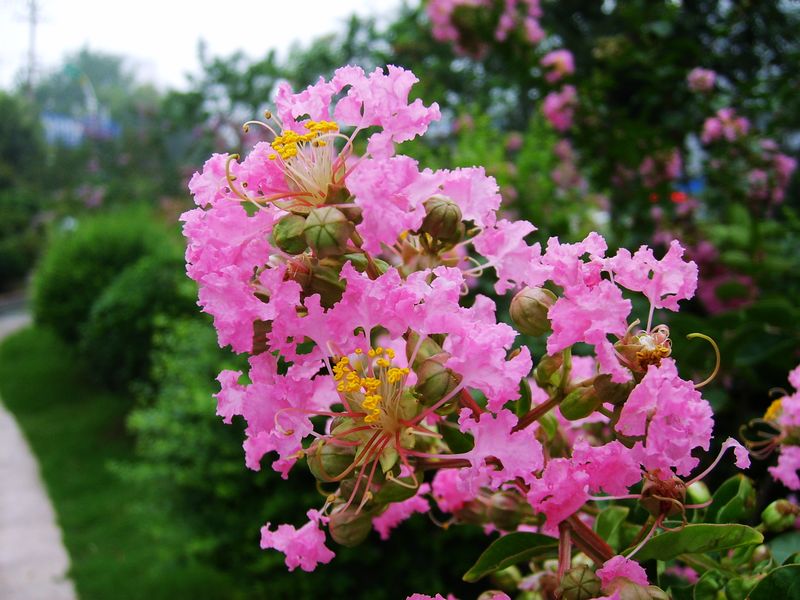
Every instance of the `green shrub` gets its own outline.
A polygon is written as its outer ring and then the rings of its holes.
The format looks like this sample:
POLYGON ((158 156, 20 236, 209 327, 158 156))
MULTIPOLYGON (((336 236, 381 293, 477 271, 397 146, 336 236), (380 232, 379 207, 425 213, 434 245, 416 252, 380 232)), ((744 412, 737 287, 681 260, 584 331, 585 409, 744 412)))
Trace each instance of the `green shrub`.
POLYGON ((34 275, 33 286, 33 313, 37 323, 52 327, 61 338, 67 341, 76 341, 94 303, 108 284, 126 267, 134 263, 144 256, 159 250, 171 242, 164 228, 156 224, 150 215, 142 210, 130 210, 104 215, 82 218, 74 230, 59 233, 49 244, 34 275))
POLYGON ((331 564, 319 566, 314 573, 287 572, 282 553, 259 550, 259 529, 265 522, 303 525, 307 508, 320 507, 325 499, 314 492, 314 481, 303 463, 297 465, 286 482, 267 466, 257 474, 245 468, 241 442, 244 437, 240 420, 226 427, 216 415, 213 394, 219 387, 213 380, 222 368, 242 368, 227 361, 242 360, 218 349, 212 325, 199 319, 177 319, 156 334, 151 393, 129 417, 129 428, 136 436, 137 463, 118 466, 118 473, 150 491, 150 497, 139 500, 157 509, 162 521, 155 532, 170 546, 181 543, 191 558, 206 561, 252 587, 252 593, 258 597, 279 598, 366 598, 377 600, 404 597, 418 590, 449 590, 463 597, 465 591, 461 576, 477 557, 485 540, 482 533, 467 526, 431 533, 426 517, 418 515, 398 528, 387 542, 381 542, 374 532, 368 542, 356 548, 344 548, 329 542, 337 556, 331 564), (412 552, 424 535, 426 552, 412 552))
POLYGON ((198 311, 195 300, 196 291, 191 282, 185 277, 183 257, 165 252, 145 257, 122 271, 103 291, 94 303, 87 321, 81 332, 80 344, 82 353, 89 363, 92 373, 102 382, 113 387, 121 387, 135 380, 146 378, 149 370, 152 339, 157 320, 191 314, 198 311))
POLYGON ((36 216, 41 209, 42 202, 35 192, 20 187, 0 191, 0 214, 4 215, 0 223, 0 291, 10 289, 21 282, 33 266, 40 247, 43 241, 43 228, 35 223, 36 216))

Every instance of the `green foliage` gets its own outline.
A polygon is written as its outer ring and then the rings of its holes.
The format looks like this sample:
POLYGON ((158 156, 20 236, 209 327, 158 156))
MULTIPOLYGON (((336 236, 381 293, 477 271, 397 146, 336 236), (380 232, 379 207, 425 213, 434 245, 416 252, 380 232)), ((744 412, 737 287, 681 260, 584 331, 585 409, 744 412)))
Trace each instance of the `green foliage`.
POLYGON ((103 291, 124 269, 146 255, 160 251, 171 242, 165 230, 155 222, 149 214, 141 209, 83 218, 78 221, 73 230, 59 232, 50 243, 35 273, 33 283, 33 313, 37 323, 53 328, 59 336, 68 341, 76 341, 90 313, 92 307, 103 291))
POLYGON ((536 533, 514 532, 503 536, 494 541, 481 555, 475 563, 463 576, 464 580, 468 582, 474 582, 490 574, 515 564, 557 552, 558 539, 536 533))
POLYGON ((150 512, 136 505, 134 499, 142 496, 144 490, 115 476, 108 468, 110 462, 126 460, 132 453, 131 439, 124 433, 123 423, 128 406, 126 399, 88 384, 85 369, 70 348, 48 329, 33 327, 10 336, 0 346, 0 392, 4 404, 14 415, 34 453, 58 518, 70 559, 70 575, 82 600, 105 600, 111 598, 122 600, 168 600, 187 598, 246 598, 237 581, 213 567, 186 560, 179 541, 172 545, 151 536, 149 525, 162 511, 158 506, 150 512))
POLYGON ((776 598, 782 598, 795 600, 800 599, 800 565, 793 564, 777 568, 766 575, 753 590, 749 596, 750 600, 773 600, 776 598))
POLYGON ((763 541, 763 535, 751 527, 738 524, 689 524, 679 530, 673 531, 667 531, 652 538, 643 546, 636 556, 637 561, 641 562, 652 559, 663 560, 669 560, 683 554, 700 554, 759 544, 763 541))
POLYGON ((43 226, 35 221, 42 204, 42 196, 25 186, 0 191, 0 214, 4 215, 0 223, 0 291, 12 288, 20 283, 33 266, 44 238, 43 226))
POLYGON ((195 300, 196 290, 184 273, 184 262, 179 253, 171 254, 165 252, 147 256, 120 272, 101 293, 92 306, 88 319, 81 333, 80 345, 82 353, 91 367, 91 372, 101 381, 112 386, 119 387, 148 376, 153 334, 158 321, 198 312, 195 300))

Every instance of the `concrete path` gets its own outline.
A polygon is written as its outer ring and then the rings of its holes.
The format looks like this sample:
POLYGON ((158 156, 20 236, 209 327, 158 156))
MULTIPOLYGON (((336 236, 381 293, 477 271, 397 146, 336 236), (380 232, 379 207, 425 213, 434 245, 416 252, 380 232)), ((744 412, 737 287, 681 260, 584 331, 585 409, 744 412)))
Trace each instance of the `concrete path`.
MULTIPOLYGON (((0 402, 0 600, 74 600, 76 596, 73 584, 66 576, 69 566, 69 557, 64 547, 54 511, 40 477, 38 466, 22 433, 11 415, 0 402)), ((0 314, 0 339, 29 323, 28 315, 17 312, 9 314, 0 314)))

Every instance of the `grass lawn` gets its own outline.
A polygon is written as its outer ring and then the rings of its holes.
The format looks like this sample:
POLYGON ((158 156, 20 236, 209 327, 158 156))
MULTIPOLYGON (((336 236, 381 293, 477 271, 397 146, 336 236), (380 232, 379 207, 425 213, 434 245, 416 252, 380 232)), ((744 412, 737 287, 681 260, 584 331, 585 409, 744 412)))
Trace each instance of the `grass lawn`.
POLYGON ((71 574, 81 599, 129 599, 238 598, 244 591, 229 577, 204 566, 180 560, 178 550, 155 542, 149 532, 147 516, 136 503, 137 491, 135 485, 123 481, 108 468, 111 463, 132 458, 132 442, 125 434, 124 417, 131 404, 129 398, 98 389, 88 384, 85 369, 74 357, 74 353, 47 330, 33 327, 9 336, 0 347, 0 397, 18 421, 39 461, 42 474, 55 507, 72 563, 71 574))

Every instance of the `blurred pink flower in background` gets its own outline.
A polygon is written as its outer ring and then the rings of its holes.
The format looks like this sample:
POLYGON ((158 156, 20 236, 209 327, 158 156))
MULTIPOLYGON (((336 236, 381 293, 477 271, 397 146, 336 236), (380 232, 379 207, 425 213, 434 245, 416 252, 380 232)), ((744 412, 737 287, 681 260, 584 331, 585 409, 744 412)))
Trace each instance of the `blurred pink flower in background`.
POLYGON ((698 67, 691 70, 687 76, 687 79, 690 90, 694 92, 708 92, 712 90, 714 86, 716 78, 716 73, 712 70, 698 67))
POLYGON ((550 83, 554 83, 565 77, 573 74, 575 69, 573 55, 569 50, 563 49, 550 52, 541 59, 540 63, 547 71, 545 75, 545 80, 550 83))

